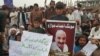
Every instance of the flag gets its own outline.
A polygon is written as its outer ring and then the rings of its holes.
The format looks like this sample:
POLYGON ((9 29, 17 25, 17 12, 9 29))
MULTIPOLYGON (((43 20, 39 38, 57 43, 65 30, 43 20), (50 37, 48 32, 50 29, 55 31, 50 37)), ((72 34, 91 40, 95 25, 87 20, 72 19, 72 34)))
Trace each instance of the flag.
POLYGON ((13 7, 13 0, 4 0, 4 5, 6 5, 11 8, 13 7))

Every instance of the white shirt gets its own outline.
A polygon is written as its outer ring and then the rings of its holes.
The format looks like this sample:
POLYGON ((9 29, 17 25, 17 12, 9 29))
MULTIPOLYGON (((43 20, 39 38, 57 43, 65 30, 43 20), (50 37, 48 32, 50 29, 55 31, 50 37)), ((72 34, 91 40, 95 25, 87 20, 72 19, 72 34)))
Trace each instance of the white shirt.
POLYGON ((91 38, 93 36, 100 36, 100 27, 99 30, 95 31, 96 26, 95 28, 94 26, 91 30, 90 34, 88 38, 91 38))
POLYGON ((12 12, 10 13, 11 21, 10 25, 12 26, 14 24, 18 25, 17 24, 17 17, 18 13, 16 12, 12 12))
POLYGON ((83 14, 83 12, 78 10, 74 10, 76 11, 73 11, 73 13, 75 21, 79 21, 80 24, 81 22, 81 17, 83 14))
POLYGON ((22 14, 21 12, 20 14, 20 18, 19 21, 20 19, 19 26, 23 25, 22 14))
POLYGON ((70 21, 74 21, 75 19, 73 14, 68 14, 66 15, 70 21))

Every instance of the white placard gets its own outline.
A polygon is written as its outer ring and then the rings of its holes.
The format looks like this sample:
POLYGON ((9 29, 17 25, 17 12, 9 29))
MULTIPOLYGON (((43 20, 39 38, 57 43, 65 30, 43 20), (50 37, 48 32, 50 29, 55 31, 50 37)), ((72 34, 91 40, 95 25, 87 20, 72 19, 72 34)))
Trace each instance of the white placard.
POLYGON ((90 41, 81 51, 85 53, 86 56, 91 56, 91 55, 93 52, 94 51, 98 48, 97 47, 96 45, 91 43, 90 41))
POLYGON ((21 46, 21 42, 10 40, 9 45, 9 56, 22 56, 22 51, 21 48, 22 50, 21 46))
POLYGON ((22 47, 23 53, 24 55, 22 56, 48 56, 50 48, 52 42, 52 38, 54 37, 50 36, 49 36, 45 34, 41 34, 35 33, 24 31, 22 37, 21 41, 22 43, 22 47))

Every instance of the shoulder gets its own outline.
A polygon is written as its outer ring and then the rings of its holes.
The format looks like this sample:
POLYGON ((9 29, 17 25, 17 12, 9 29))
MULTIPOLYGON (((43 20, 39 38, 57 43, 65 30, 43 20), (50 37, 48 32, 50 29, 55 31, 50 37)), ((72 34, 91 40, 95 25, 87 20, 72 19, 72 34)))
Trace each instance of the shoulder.
POLYGON ((40 28, 36 30, 40 31, 38 32, 45 34, 46 33, 44 29, 42 28, 40 28))
POLYGON ((95 30, 96 27, 92 27, 91 31, 95 30))
POLYGON ((50 20, 53 20, 58 16, 54 15, 52 16, 51 16, 50 20))
POLYGON ((62 17, 63 19, 68 21, 69 20, 68 17, 67 17, 64 15, 62 15, 62 17))

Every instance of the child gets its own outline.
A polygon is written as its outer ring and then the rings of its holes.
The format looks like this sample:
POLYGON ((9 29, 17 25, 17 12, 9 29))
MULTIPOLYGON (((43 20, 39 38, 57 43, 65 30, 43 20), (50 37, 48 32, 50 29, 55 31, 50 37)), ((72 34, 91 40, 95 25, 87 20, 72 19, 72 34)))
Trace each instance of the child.
POLYGON ((33 28, 32 29, 31 31, 33 32, 45 34, 46 33, 44 29, 39 26, 41 26, 41 22, 42 22, 40 17, 35 17, 32 23, 33 28))
POLYGON ((61 2, 57 2, 55 6, 56 15, 53 16, 49 19, 52 20, 59 20, 64 21, 68 21, 69 19, 64 15, 63 14, 65 8, 65 4, 61 2))
POLYGON ((21 37, 22 35, 23 34, 19 33, 17 34, 15 39, 17 40, 15 41, 21 41, 21 37))

